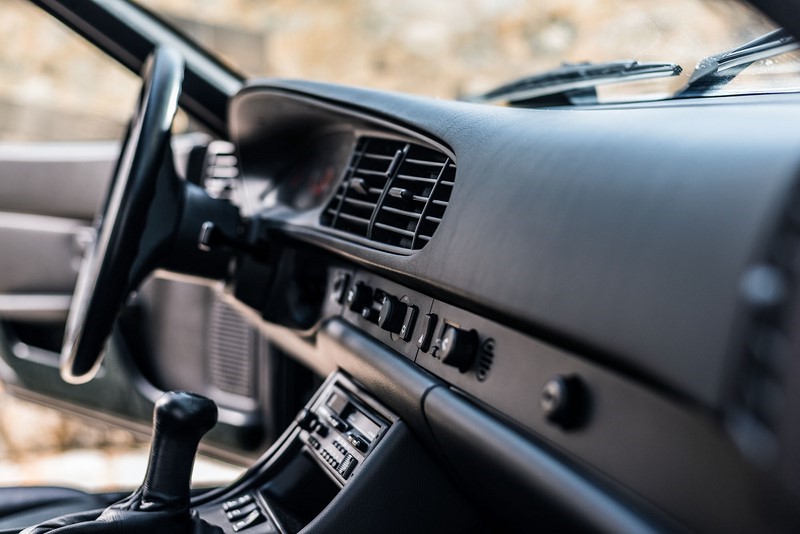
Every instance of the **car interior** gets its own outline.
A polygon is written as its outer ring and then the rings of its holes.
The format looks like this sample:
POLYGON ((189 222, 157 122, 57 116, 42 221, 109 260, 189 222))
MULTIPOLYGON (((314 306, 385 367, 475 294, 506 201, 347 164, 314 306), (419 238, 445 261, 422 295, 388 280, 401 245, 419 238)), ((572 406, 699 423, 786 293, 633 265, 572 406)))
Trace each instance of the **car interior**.
MULTIPOLYGON (((126 0, 32 0, 34 4, 141 77, 141 90, 122 144, 90 143, 25 150, 0 145, 0 377, 12 395, 152 437, 149 464, 134 492, 94 493, 59 487, 0 487, 0 533, 246 532, 251 534, 312 532, 795 532, 800 530, 800 375, 797 280, 800 254, 800 94, 791 92, 590 105, 578 109, 556 100, 532 107, 448 100, 300 79, 242 77, 147 9, 126 0), (240 478, 224 487, 190 488, 190 478, 197 449, 248 468, 240 478), (173 121, 181 108, 203 131, 174 135, 173 121)), ((796 48, 800 1, 752 1, 784 29, 768 46, 796 48)))

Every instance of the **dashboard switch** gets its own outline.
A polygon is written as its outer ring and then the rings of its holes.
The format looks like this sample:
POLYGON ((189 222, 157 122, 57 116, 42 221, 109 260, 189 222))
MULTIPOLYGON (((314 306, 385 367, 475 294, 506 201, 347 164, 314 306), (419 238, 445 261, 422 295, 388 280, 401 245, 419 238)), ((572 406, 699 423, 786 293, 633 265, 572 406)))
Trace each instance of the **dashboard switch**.
POLYGON ((437 356, 444 364, 456 367, 462 372, 465 372, 473 363, 477 348, 478 342, 478 336, 476 330, 464 330, 451 325, 446 325, 441 339, 437 344, 439 348, 437 356))
POLYGON ((420 350, 427 353, 430 348, 431 343, 436 325, 438 321, 438 316, 435 314, 427 314, 424 319, 424 321, 420 335, 417 340, 417 345, 420 350))
POLYGON ((371 307, 364 307, 361 311, 362 317, 368 321, 377 324, 379 321, 379 312, 371 307))
POLYGON ((401 302, 396 298, 387 294, 383 299, 378 316, 378 325, 385 330, 396 334, 400 332, 402 328, 406 313, 407 305, 401 302))
POLYGON ((318 418, 315 413, 307 409, 303 409, 297 416, 295 420, 299 427, 307 431, 311 431, 318 423, 318 418))
POLYGON ((349 434, 347 438, 350 444, 358 450, 365 453, 368 449, 369 445, 364 439, 357 435, 349 434))
POLYGON ((237 508, 243 507, 248 504, 254 501, 253 495, 249 494, 245 494, 238 497, 225 502, 222 507, 224 512, 237 508))
POLYGON ((342 461, 337 468, 337 472, 346 480, 350 475, 356 466, 359 461, 349 453, 345 455, 342 461))
POLYGON ((335 416, 332 415, 328 417, 328 421, 331 426, 340 432, 345 432, 349 427, 347 423, 335 416))
POLYGON ((340 304, 343 304, 345 300, 347 288, 350 282, 350 275, 346 273, 339 273, 334 281, 333 287, 333 291, 331 297, 334 301, 340 304))
POLYGON ((254 510, 257 509, 257 505, 255 503, 251 503, 241 508, 236 508, 229 511, 226 514, 227 519, 232 522, 237 521, 245 517, 249 514, 254 510))
POLYGON ((409 342, 411 339, 413 334, 416 318, 418 314, 418 308, 412 305, 407 307, 402 325, 400 330, 399 335, 404 341, 409 342))
POLYGON ((233 524, 233 532, 239 532, 248 528, 265 520, 265 518, 258 509, 252 511, 246 516, 242 519, 238 521, 233 524))
POLYGON ((348 292, 345 301, 348 308, 352 311, 361 313, 366 308, 370 308, 372 303, 372 290, 369 286, 362 282, 357 282, 348 292))

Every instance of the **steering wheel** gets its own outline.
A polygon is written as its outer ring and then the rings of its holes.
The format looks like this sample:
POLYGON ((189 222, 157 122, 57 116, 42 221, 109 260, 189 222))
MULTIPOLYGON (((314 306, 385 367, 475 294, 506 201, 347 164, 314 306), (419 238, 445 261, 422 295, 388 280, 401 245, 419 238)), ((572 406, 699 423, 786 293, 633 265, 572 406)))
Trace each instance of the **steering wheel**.
POLYGON ((183 80, 184 62, 180 54, 170 48, 158 47, 150 55, 144 65, 142 90, 126 134, 101 214, 96 223, 96 240, 87 249, 82 262, 69 312, 60 362, 61 377, 68 383, 79 384, 91 380, 99 368, 105 344, 111 333, 116 318, 129 294, 141 279, 143 256, 150 245, 146 241, 146 227, 162 224, 151 209, 158 189, 165 186, 159 182, 175 180, 173 173, 163 171, 165 156, 169 155, 170 131, 177 108, 183 80))

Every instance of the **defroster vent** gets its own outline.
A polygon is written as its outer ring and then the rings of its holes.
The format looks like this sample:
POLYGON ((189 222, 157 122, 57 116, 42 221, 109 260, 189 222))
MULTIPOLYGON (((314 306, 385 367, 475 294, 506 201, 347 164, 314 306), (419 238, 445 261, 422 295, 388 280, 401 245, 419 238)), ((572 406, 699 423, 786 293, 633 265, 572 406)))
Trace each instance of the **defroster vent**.
POLYGON ((343 182, 323 213, 321 220, 323 225, 381 244, 410 251, 420 249, 429 241, 441 221, 448 204, 454 183, 456 168, 455 162, 440 151, 413 143, 373 137, 363 137, 358 140, 343 182))

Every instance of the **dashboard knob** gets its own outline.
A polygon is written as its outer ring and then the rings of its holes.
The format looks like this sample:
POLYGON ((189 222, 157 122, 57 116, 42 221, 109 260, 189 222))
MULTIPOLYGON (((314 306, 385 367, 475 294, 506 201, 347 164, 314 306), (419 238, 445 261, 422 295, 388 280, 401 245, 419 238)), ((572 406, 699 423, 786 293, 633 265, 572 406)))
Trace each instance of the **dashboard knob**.
POLYGON ((354 285, 353 285, 347 294, 345 302, 348 308, 352 311, 360 313, 365 308, 371 306, 373 295, 372 289, 369 286, 362 282, 358 282, 354 285))
POLYGON ((304 408, 304 409, 300 411, 295 420, 299 427, 306 431, 310 431, 316 426, 318 422, 318 418, 316 414, 309 410, 304 408))
POLYGON ((378 325, 385 330, 395 334, 399 333, 402 328, 403 323, 407 309, 407 305, 401 302, 396 298, 386 294, 382 302, 378 317, 378 325))
POLYGON ((437 358, 438 356, 444 364, 456 367, 462 372, 466 372, 472 364, 476 353, 479 339, 476 330, 464 330, 451 325, 447 325, 441 339, 438 344, 437 358))
POLYGON ((546 382, 543 387, 540 399, 541 409, 548 421, 565 428, 571 428, 579 426, 585 422, 584 420, 587 414, 587 407, 588 397, 586 389, 580 379, 575 376, 568 376, 556 375, 546 382))

